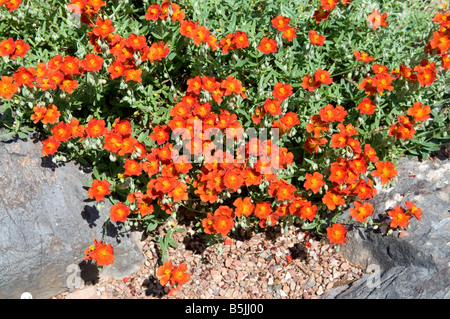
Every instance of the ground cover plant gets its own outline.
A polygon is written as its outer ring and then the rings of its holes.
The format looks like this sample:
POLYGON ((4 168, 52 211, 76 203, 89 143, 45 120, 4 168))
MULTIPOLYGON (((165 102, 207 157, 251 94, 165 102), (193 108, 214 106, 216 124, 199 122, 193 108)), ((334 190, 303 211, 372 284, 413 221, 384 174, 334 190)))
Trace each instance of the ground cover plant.
MULTIPOLYGON (((403 155, 426 157, 448 141, 448 97, 450 58, 450 13, 441 1, 326 0, 298 1, 171 1, 56 0, 42 1, 0 0, 0 77, 1 123, 6 135, 26 137, 26 131, 39 131, 43 137, 42 153, 56 162, 74 160, 93 168, 93 180, 86 195, 100 205, 111 200, 110 221, 130 228, 141 224, 149 233, 162 225, 168 226, 166 234, 155 238, 163 253, 158 275, 162 285, 171 285, 171 295, 190 279, 185 264, 173 265, 165 252, 168 246, 177 247, 171 233, 177 230, 176 221, 181 215, 190 217, 192 228, 202 236, 207 244, 220 243, 227 244, 237 230, 251 228, 261 232, 279 224, 286 230, 294 224, 337 245, 345 243, 349 224, 382 229, 386 233, 409 226, 412 219, 421 220, 422 210, 409 201, 388 211, 384 219, 373 215, 374 207, 368 202, 377 192, 375 185, 390 186, 397 176, 396 159, 403 155), (352 221, 342 220, 342 213, 349 206, 352 221)), ((85 250, 86 257, 101 267, 114 263, 114 249, 104 235, 85 250)))

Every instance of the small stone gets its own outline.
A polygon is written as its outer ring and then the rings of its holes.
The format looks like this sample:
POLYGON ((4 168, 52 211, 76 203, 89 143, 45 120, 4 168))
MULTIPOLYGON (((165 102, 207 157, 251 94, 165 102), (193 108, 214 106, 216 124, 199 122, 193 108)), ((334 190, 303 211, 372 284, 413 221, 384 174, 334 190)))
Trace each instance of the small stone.
POLYGON ((350 265, 347 263, 345 262, 341 264, 341 268, 342 270, 346 270, 350 269, 350 265))

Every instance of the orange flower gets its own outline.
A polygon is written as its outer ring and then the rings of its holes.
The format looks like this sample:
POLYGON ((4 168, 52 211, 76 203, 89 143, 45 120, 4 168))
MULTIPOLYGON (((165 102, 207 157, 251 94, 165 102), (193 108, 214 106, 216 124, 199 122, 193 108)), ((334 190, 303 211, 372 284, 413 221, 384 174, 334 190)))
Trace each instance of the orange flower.
POLYGON ((155 189, 158 191, 165 193, 169 193, 170 192, 178 185, 179 181, 178 182, 175 178, 169 177, 164 177, 160 176, 162 177, 157 177, 155 185, 155 189))
POLYGON ((320 22, 325 20, 328 19, 329 15, 330 15, 330 11, 328 10, 323 10, 325 9, 321 6, 314 12, 313 17, 316 21, 316 24, 320 23, 320 22))
POLYGON ((327 235, 330 241, 330 243, 343 244, 346 242, 346 235, 348 230, 341 224, 340 223, 336 223, 332 225, 333 226, 327 228, 327 235))
POLYGON ((217 215, 219 216, 214 216, 214 222, 213 227, 215 231, 225 237, 229 234, 232 229, 234 225, 234 222, 232 218, 222 215, 217 215))
POLYGON ((376 151, 372 148, 370 144, 366 144, 364 147, 364 154, 371 162, 375 163, 379 161, 379 159, 376 155, 376 151))
POLYGON ((429 64, 427 60, 425 60, 420 63, 420 65, 414 67, 414 71, 418 72, 417 73, 417 78, 419 82, 419 85, 423 87, 431 85, 436 79, 436 75, 437 71, 435 69, 435 63, 430 63, 429 64))
POLYGON ((417 122, 419 121, 423 121, 429 118, 431 110, 429 106, 425 106, 420 102, 415 102, 412 107, 408 109, 407 114, 407 115, 414 116, 414 120, 417 122))
POLYGON ((13 75, 14 81, 20 86, 25 85, 31 88, 34 87, 35 76, 33 67, 31 68, 25 69, 27 68, 21 66, 18 69, 13 75))
POLYGON ((202 88, 202 79, 200 76, 196 76, 196 77, 188 79, 187 82, 188 87, 186 91, 187 92, 192 92, 198 95, 200 92, 202 88))
POLYGON ((351 208, 349 212, 352 217, 357 221, 365 223, 366 221, 367 223, 367 217, 373 215, 374 208, 372 204, 367 202, 363 203, 359 201, 355 201, 354 204, 355 208, 351 208))
POLYGON ((49 155, 56 153, 60 145, 60 141, 56 140, 53 136, 50 136, 49 138, 44 141, 43 142, 42 154, 46 156, 49 155))
POLYGON ((60 111, 58 110, 57 106, 53 105, 54 104, 49 104, 47 107, 47 111, 46 111, 42 120, 40 121, 44 124, 55 124, 58 120, 61 115, 60 111))
POLYGON ((325 122, 321 120, 321 116, 319 115, 312 115, 310 119, 311 123, 306 124, 306 129, 308 133, 314 132, 314 138, 320 138, 321 132, 322 131, 323 131, 327 132, 329 129, 329 125, 325 122))
POLYGON ((141 217, 145 217, 146 215, 150 215, 154 213, 153 199, 146 195, 141 196, 143 197, 137 199, 138 203, 137 212, 139 212, 141 216, 141 217))
POLYGON ((236 48, 241 49, 248 47, 250 44, 249 40, 248 42, 248 37, 247 33, 240 31, 236 31, 234 34, 234 36, 232 42, 235 44, 236 48))
POLYGON ((320 69, 318 69, 314 74, 314 80, 319 83, 326 85, 332 84, 333 80, 330 76, 330 74, 328 71, 320 69))
POLYGON ((45 114, 47 110, 47 108, 43 106, 34 106, 33 109, 34 114, 32 114, 30 118, 33 122, 35 124, 36 124, 43 119, 45 114))
POLYGON ((312 190, 314 194, 318 193, 320 191, 321 187, 325 185, 325 183, 323 180, 323 175, 317 172, 312 173, 314 174, 306 173, 305 180, 306 178, 306 180, 304 184, 305 189, 310 190, 312 190))
POLYGON ((176 267, 172 270, 172 274, 170 279, 170 283, 173 285, 177 284, 177 285, 181 286, 183 285, 190 280, 190 275, 191 274, 186 271, 188 270, 186 265, 182 263, 177 267, 176 267))
POLYGON ((80 62, 81 68, 82 66, 85 71, 100 71, 102 68, 103 63, 103 59, 101 56, 93 54, 94 53, 88 53, 85 58, 85 59, 80 62))
POLYGON ((105 120, 92 118, 88 123, 86 127, 86 132, 88 137, 98 137, 104 135, 107 131, 105 120))
POLYGON ((372 24, 372 29, 375 30, 379 28, 380 26, 385 27, 387 27, 386 17, 388 16, 386 12, 381 15, 379 10, 375 10, 367 17, 366 21, 372 24))
POLYGON ((231 95, 232 93, 239 94, 240 94, 242 87, 242 83, 238 79, 234 79, 233 76, 228 76, 221 84, 221 88, 222 88, 225 90, 223 94, 225 96, 231 95))
POLYGON ((119 203, 112 206, 110 210, 110 220, 116 222, 125 222, 125 221, 130 213, 130 208, 120 201, 119 203))
POLYGON ((236 192, 244 183, 241 172, 239 169, 233 169, 228 171, 224 174, 223 181, 224 185, 229 189, 230 189, 236 192))
POLYGON ((300 123, 297 113, 292 112, 288 112, 280 118, 280 121, 285 125, 288 130, 296 125, 299 125, 300 123))
POLYGON ((65 56, 63 61, 60 66, 60 70, 66 75, 76 75, 80 74, 80 70, 79 65, 80 67, 80 62, 78 58, 76 57, 69 56, 65 56))
POLYGON ((374 58, 363 51, 360 51, 362 52, 355 50, 353 53, 356 58, 356 60, 361 61, 367 63, 371 62, 375 59, 374 58))
POLYGON ((300 217, 307 220, 312 221, 315 217, 317 213, 318 209, 319 208, 315 205, 314 205, 309 201, 306 202, 305 201, 300 209, 300 217))
POLYGON ((187 186, 184 182, 179 182, 175 188, 169 193, 169 196, 172 197, 174 203, 188 200, 188 194, 186 191, 188 187, 187 186))
POLYGON ((256 48, 260 51, 265 54, 276 53, 277 51, 277 43, 274 39, 270 39, 267 37, 263 37, 258 47, 256 48))
POLYGON ((333 9, 337 6, 338 2, 338 0, 321 0, 321 7, 325 10, 329 11, 333 9))
POLYGON ((10 53, 10 58, 14 60, 19 56, 23 58, 30 49, 30 45, 19 39, 15 43, 15 49, 13 53, 11 55, 10 53))
POLYGON ((302 82, 301 86, 305 89, 312 91, 321 86, 321 83, 316 81, 315 78, 310 75, 305 75, 302 80, 302 82))
POLYGON ((172 275, 173 266, 171 262, 172 261, 166 261, 163 265, 158 268, 157 271, 156 275, 159 277, 160 277, 160 282, 161 286, 165 286, 169 281, 172 275))
POLYGON ((238 218, 242 215, 249 217, 252 214, 255 207, 255 206, 252 202, 250 197, 245 197, 244 199, 240 198, 236 199, 233 204, 236 208, 235 213, 238 218))
POLYGON ((19 87, 12 77, 7 76, 3 76, 0 80, 0 97, 4 97, 5 99, 10 100, 13 96, 19 89, 19 87))
POLYGON ((390 180, 396 176, 397 176, 397 169, 396 171, 395 166, 392 162, 388 161, 379 161, 375 163, 377 170, 371 173, 371 176, 378 177, 380 177, 382 186, 383 185, 388 184, 390 180))
POLYGON ((341 205, 345 205, 345 201, 344 197, 340 194, 338 190, 334 189, 329 189, 331 190, 327 190, 321 201, 326 205, 328 209, 332 210, 336 209, 336 207, 341 205))
POLYGON ((212 213, 207 213, 207 218, 204 218, 202 221, 202 226, 206 234, 212 234, 216 233, 214 226, 215 221, 214 217, 212 213))
POLYGON ((318 31, 310 30, 309 33, 309 38, 312 44, 314 45, 323 46, 324 44, 325 39, 326 39, 324 35, 320 35, 316 32, 318 31))
POLYGON ((274 98, 279 99, 277 100, 282 101, 292 95, 292 87, 290 84, 284 83, 286 84, 280 83, 276 83, 274 87, 273 93, 274 98))
POLYGON ((104 38, 104 39, 114 32, 115 28, 112 24, 112 20, 111 19, 107 19, 103 20, 99 18, 98 17, 96 21, 96 25, 92 30, 95 35, 104 38))
POLYGON ((70 125, 66 123, 62 122, 58 122, 51 130, 55 139, 60 142, 64 142, 69 140, 71 138, 72 134, 70 125))
POLYGON ((392 76, 386 73, 377 73, 372 79, 372 85, 376 88, 378 93, 382 93, 385 90, 393 91, 393 87, 391 84, 393 80, 392 76))
POLYGON ((106 180, 99 180, 95 179, 92 184, 91 188, 89 188, 88 193, 89 197, 94 200, 94 197, 96 201, 102 201, 106 195, 112 194, 111 193, 110 188, 110 183, 106 180))
POLYGON ((325 122, 334 122, 336 119, 336 112, 334 106, 330 104, 327 104, 327 105, 319 110, 319 114, 322 121, 325 122))
POLYGON ((113 247, 109 244, 103 243, 104 242, 99 242, 98 243, 96 239, 94 241, 94 245, 92 245, 88 248, 85 251, 86 256, 83 258, 86 260, 92 259, 96 261, 97 266, 101 267, 109 265, 113 263, 114 261, 114 251, 113 247))
POLYGON ((289 27, 282 33, 282 37, 286 38, 288 41, 292 42, 294 38, 298 37, 294 27, 289 27))
POLYGON ((324 138, 317 138, 317 139, 310 136, 307 136, 304 144, 305 148, 306 151, 311 154, 313 153, 317 153, 319 150, 319 146, 324 145, 328 142, 328 140, 324 138))
POLYGON ((0 56, 3 57, 13 54, 15 50, 16 44, 12 37, 1 41, 0 42, 0 56))
POLYGON ((123 167, 125 168, 125 172, 122 174, 126 177, 135 176, 140 176, 142 172, 142 163, 127 158, 126 160, 125 158, 125 163, 123 167))
POLYGON ((281 115, 282 113, 281 105, 281 101, 279 100, 268 98, 267 98, 264 104, 264 111, 272 115, 272 116, 281 115))
POLYGON ((161 145, 168 141, 170 136, 169 131, 169 127, 166 125, 164 125, 160 126, 158 125, 153 127, 153 131, 150 135, 150 138, 156 142, 160 145, 161 145))
POLYGON ((405 201, 407 212, 408 212, 414 216, 417 220, 421 220, 422 211, 421 209, 416 207, 412 202, 406 201, 405 201))
POLYGON ((406 212, 404 212, 403 208, 399 206, 395 206, 394 209, 387 212, 390 217, 392 218, 390 226, 392 228, 403 227, 407 227, 409 223, 410 217, 406 212))
POLYGON ((361 113, 365 114, 370 115, 375 113, 376 105, 370 98, 363 98, 363 99, 359 104, 357 108, 361 113))
POLYGON ((272 208, 270 203, 268 202, 259 202, 261 203, 257 203, 254 210, 254 213, 258 218, 263 219, 267 219, 267 218, 272 212, 272 208))
POLYGON ((277 16, 271 20, 272 26, 277 29, 277 30, 282 32, 287 30, 289 26, 290 20, 288 17, 284 17, 284 16, 279 15, 277 16))

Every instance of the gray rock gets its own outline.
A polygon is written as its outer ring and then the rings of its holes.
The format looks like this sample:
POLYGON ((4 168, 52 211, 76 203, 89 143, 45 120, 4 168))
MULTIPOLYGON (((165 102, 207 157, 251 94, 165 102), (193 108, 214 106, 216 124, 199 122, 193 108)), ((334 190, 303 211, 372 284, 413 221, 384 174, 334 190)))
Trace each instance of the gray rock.
POLYGON ((84 181, 91 181, 91 175, 70 162, 58 167, 50 161, 43 159, 41 152, 42 145, 40 141, 30 139, 11 141, 0 140, 0 292, 0 298, 19 298, 24 291, 30 292, 35 299, 48 298, 100 277, 109 278, 121 278, 136 272, 143 262, 144 258, 138 246, 138 239, 133 235, 117 228, 115 224, 106 225, 108 230, 105 241, 113 245, 115 253, 115 261, 113 265, 107 266, 99 271, 94 264, 84 261, 84 250, 92 244, 94 239, 101 239, 104 225, 108 218, 110 206, 107 202, 103 209, 97 210, 95 201, 89 199, 84 181))
MULTIPOLYGON (((415 159, 401 158, 398 164, 398 180, 392 188, 386 189, 378 188, 378 194, 370 201, 375 207, 374 217, 377 217, 398 205, 405 208, 405 201, 410 201, 423 211, 422 220, 411 219, 408 236, 399 238, 397 231, 387 237, 382 232, 353 227, 348 233, 346 244, 342 245, 340 250, 344 257, 354 264, 367 268, 377 269, 374 273, 368 273, 359 280, 349 285, 329 290, 322 298, 340 298, 344 299, 359 298, 420 298, 433 299, 450 298, 450 184, 450 160, 445 158, 420 162, 415 159)), ((343 217, 350 218, 347 210, 343 217)))

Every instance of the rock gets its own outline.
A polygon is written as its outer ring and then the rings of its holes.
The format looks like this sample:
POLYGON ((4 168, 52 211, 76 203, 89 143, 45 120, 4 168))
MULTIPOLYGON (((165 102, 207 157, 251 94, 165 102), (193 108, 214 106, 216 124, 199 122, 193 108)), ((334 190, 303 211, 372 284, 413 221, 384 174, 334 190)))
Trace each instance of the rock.
POLYGON ((375 208, 374 217, 397 205, 405 207, 405 201, 410 201, 423 211, 422 220, 411 219, 408 236, 386 236, 373 230, 367 230, 356 228, 349 230, 346 243, 341 246, 341 252, 348 261, 355 265, 359 265, 375 272, 366 274, 360 279, 350 285, 331 290, 324 294, 322 298, 340 298, 344 299, 361 298, 410 298, 433 299, 450 298, 450 272, 449 267, 450 243, 450 159, 446 159, 420 162, 414 159, 401 158, 398 164, 398 182, 390 189, 378 189, 378 194, 370 201, 375 208))
POLYGON ((99 295, 97 294, 97 290, 95 286, 91 286, 83 289, 81 289, 72 293, 67 294, 65 297, 65 299, 100 299, 99 295))
POLYGON ((80 287, 83 281, 94 281, 98 276, 121 278, 129 275, 138 270, 143 261, 143 257, 137 245, 137 238, 118 229, 115 224, 108 224, 106 241, 114 246, 115 264, 103 268, 100 272, 94 264, 84 261, 84 250, 93 244, 93 239, 102 239, 103 227, 108 217, 111 204, 107 204, 103 209, 97 209, 95 203, 89 200, 84 182, 91 182, 91 173, 80 170, 74 163, 70 162, 58 167, 50 161, 43 158, 41 153, 42 143, 30 136, 27 140, 13 140, 0 139, 0 186, 2 192, 0 202, 0 299, 19 298, 22 292, 28 291, 37 299, 50 298, 55 295, 65 292, 72 288, 80 287))

